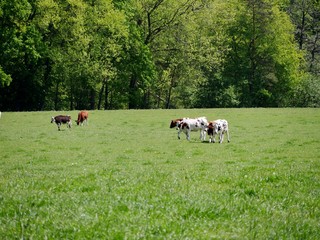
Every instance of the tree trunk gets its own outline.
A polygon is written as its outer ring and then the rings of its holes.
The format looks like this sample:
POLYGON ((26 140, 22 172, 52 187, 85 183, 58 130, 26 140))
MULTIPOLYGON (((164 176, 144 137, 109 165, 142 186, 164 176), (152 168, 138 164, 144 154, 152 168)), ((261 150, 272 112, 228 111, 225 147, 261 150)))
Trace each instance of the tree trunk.
POLYGON ((168 92, 166 103, 166 109, 169 109, 170 107, 171 100, 171 96, 173 85, 173 79, 171 79, 170 86, 168 92))
POLYGON ((137 107, 137 81, 135 76, 133 74, 131 77, 129 88, 129 97, 128 108, 131 109, 136 109, 137 107))
POLYGON ((105 87, 104 83, 103 83, 101 88, 99 94, 98 107, 97 105, 98 110, 101 110, 102 100, 104 88, 105 87))
POLYGON ((57 110, 58 104, 59 98, 58 100, 59 96, 59 83, 57 80, 56 85, 55 92, 54 105, 54 109, 57 110))
POLYGON ((299 49, 302 50, 304 41, 304 37, 305 21, 305 12, 303 8, 302 13, 302 17, 300 30, 299 41, 299 49))
POLYGON ((109 103, 109 93, 108 82, 106 78, 105 83, 105 98, 104 109, 106 110, 110 108, 109 103))
POLYGON ((309 70, 310 72, 314 72, 316 70, 312 68, 314 68, 315 57, 317 50, 317 44, 318 46, 317 42, 319 39, 319 33, 317 32, 314 40, 311 52, 311 57, 309 70))
POLYGON ((249 50, 250 68, 250 72, 248 78, 249 83, 247 84, 249 85, 248 88, 249 93, 248 100, 248 107, 252 107, 254 95, 254 86, 256 79, 256 66, 257 68, 256 59, 256 19, 257 11, 256 7, 257 7, 255 3, 253 3, 252 8, 252 33, 251 40, 249 46, 249 50))
POLYGON ((95 101, 96 93, 94 88, 91 88, 90 93, 90 108, 92 111, 95 107, 95 101))

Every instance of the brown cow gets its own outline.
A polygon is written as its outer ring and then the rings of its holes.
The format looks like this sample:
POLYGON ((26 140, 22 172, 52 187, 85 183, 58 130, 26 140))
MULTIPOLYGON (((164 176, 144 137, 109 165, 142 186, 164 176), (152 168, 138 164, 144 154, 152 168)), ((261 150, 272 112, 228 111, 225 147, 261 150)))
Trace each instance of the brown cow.
POLYGON ((52 115, 51 119, 51 123, 55 122, 57 124, 59 132, 60 130, 61 123, 62 124, 67 124, 67 127, 70 128, 71 128, 72 123, 71 118, 71 116, 67 115, 68 116, 61 115, 60 115, 53 117, 52 115))
POLYGON ((76 122, 78 126, 80 123, 81 127, 85 121, 86 125, 88 125, 88 111, 80 111, 78 114, 78 120, 77 118, 76 122))

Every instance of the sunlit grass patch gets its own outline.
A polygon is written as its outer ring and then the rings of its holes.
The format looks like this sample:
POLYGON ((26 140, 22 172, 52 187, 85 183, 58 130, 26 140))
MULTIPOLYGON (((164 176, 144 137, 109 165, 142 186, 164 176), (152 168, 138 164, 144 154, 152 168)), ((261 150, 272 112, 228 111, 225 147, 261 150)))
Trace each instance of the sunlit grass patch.
MULTIPOLYGON (((71 130, 58 131, 56 126, 50 123, 52 112, 6 113, 0 120, 0 209, 0 235, 1 239, 33 238, 138 239, 265 239, 269 238, 284 239, 318 239, 320 217, 320 154, 318 150, 320 123, 318 109, 185 109, 180 110, 120 111, 96 111, 92 112, 89 126, 73 126, 71 130), (225 118, 230 122, 231 143, 216 144, 200 143, 199 133, 192 133, 190 143, 183 137, 178 141, 176 129, 169 129, 170 120, 176 116, 207 116, 209 120, 225 118), (18 118, 24 119, 28 124, 23 124, 18 118)), ((77 112, 69 112, 74 117, 77 112)))

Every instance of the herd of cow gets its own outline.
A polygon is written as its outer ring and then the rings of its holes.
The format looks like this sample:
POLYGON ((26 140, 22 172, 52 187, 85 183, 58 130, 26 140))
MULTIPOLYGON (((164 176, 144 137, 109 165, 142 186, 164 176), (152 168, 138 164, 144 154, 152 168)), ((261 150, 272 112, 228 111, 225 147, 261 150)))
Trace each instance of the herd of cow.
MULTIPOLYGON (((51 123, 55 122, 57 125, 59 131, 62 124, 67 124, 67 127, 70 128, 71 128, 72 124, 71 116, 67 115, 60 115, 53 117, 52 115, 51 119, 51 123)), ((86 111, 80 111, 78 114, 78 118, 76 121, 77 125, 83 125, 84 123, 88 124, 88 112, 86 111)))
MULTIPOLYGON (((223 143, 224 135, 226 132, 228 142, 230 142, 228 124, 227 120, 220 119, 213 121, 208 122, 206 117, 200 117, 195 119, 189 118, 181 118, 172 120, 170 124, 170 128, 176 128, 178 131, 178 139, 180 139, 180 132, 185 132, 187 140, 190 140, 190 135, 191 131, 200 131, 200 137, 201 141, 205 141, 206 135, 207 133, 209 136, 209 142, 215 142, 215 136, 219 134, 219 143, 223 143)), ((69 129, 72 125, 71 116, 67 115, 59 115, 51 118, 51 123, 56 122, 59 131, 62 124, 66 124, 69 129)), ((76 121, 77 125, 83 125, 84 123, 88 124, 88 111, 80 111, 78 114, 78 118, 76 121)))
POLYGON ((201 141, 204 141, 206 137, 206 132, 209 136, 209 142, 215 142, 215 137, 218 133, 219 135, 219 143, 222 143, 224 138, 224 134, 226 133, 227 134, 228 142, 230 142, 229 132, 227 120, 221 119, 216 120, 214 121, 210 121, 208 122, 206 117, 200 117, 195 119, 187 118, 181 118, 172 120, 170 124, 170 128, 176 128, 178 131, 178 139, 180 139, 180 133, 183 132, 187 135, 186 136, 187 140, 190 140, 190 135, 191 131, 199 131, 200 129, 200 137, 201 141))

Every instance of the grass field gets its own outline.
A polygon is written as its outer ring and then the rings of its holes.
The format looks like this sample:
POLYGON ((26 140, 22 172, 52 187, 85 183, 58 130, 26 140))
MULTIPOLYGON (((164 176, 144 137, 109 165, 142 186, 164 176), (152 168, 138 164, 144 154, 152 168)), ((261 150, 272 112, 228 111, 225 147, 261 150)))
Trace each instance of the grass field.
POLYGON ((56 125, 50 123, 51 116, 59 114, 70 114, 75 120, 77 112, 39 112, 1 113, 0 126, 0 239, 320 239, 320 109, 185 109, 181 110, 141 110, 93 111, 89 113, 89 125, 81 127, 74 125, 70 131, 64 126, 58 132, 56 125), (171 118, 206 116, 210 120, 224 118, 229 121, 231 143, 200 143, 199 133, 191 133, 191 142, 187 141, 184 136, 178 141, 176 129, 168 129, 171 118))

